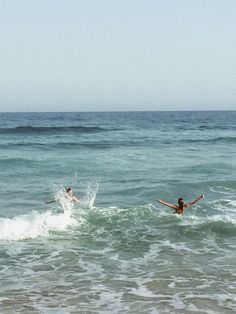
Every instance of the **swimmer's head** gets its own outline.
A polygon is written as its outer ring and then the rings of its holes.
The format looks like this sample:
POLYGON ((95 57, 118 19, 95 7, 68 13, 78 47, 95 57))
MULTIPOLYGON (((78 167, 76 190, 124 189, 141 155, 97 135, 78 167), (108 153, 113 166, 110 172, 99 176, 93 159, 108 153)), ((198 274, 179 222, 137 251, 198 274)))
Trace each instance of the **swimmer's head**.
POLYGON ((67 188, 66 189, 66 193, 68 193, 72 191, 73 190, 69 187, 67 188))
POLYGON ((178 201, 178 203, 179 207, 183 207, 184 203, 184 202, 183 198, 179 198, 178 201))

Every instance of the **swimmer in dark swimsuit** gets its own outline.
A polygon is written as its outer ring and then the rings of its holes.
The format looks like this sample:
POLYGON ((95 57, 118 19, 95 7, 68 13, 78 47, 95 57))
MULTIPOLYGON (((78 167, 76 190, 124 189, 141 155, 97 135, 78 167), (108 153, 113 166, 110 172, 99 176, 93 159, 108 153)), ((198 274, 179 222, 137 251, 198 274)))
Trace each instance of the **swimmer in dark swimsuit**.
POLYGON ((178 205, 173 205, 175 204, 168 203, 162 200, 158 200, 158 202, 164 205, 174 209, 176 214, 183 214, 186 208, 192 206, 201 199, 204 198, 204 195, 200 195, 198 198, 191 202, 185 204, 183 199, 181 198, 178 199, 178 205))

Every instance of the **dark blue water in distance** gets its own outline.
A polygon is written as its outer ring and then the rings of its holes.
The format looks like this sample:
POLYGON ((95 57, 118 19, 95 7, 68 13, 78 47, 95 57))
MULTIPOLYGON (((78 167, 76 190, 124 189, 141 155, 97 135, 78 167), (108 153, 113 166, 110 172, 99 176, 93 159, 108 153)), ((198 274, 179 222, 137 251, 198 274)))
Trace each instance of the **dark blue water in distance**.
POLYGON ((1 191, 0 206, 0 272, 1 276, 0 313, 113 313, 233 313, 236 309, 236 165, 236 112, 219 112, 126 112, 104 113, 0 113, 0 187, 1 191), (187 209, 185 215, 173 215, 173 210, 156 202, 159 198, 175 204, 180 196, 188 203, 202 194, 206 197, 187 209), (69 186, 73 188, 82 203, 73 205, 66 198, 64 189, 69 186))

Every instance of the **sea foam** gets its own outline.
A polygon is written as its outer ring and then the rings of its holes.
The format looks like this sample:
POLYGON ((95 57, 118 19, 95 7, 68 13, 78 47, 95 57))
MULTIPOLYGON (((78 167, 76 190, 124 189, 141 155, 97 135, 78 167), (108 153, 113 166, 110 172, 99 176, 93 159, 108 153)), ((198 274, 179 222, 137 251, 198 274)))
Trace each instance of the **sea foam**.
POLYGON ((25 215, 17 216, 11 219, 9 218, 0 218, 0 240, 16 240, 33 239, 39 237, 44 237, 48 236, 52 232, 65 231, 68 227, 76 224, 76 220, 72 217, 70 211, 57 214, 51 211, 47 211, 43 213, 38 213, 37 211, 33 211, 25 215))
POLYGON ((42 213, 34 210, 28 213, 28 214, 16 216, 12 218, 0 218, 0 240, 7 240, 14 241, 28 239, 34 239, 40 237, 47 237, 53 232, 62 232, 67 230, 68 228, 77 226, 79 224, 78 217, 76 218, 74 217, 74 213, 77 208, 91 208, 93 205, 95 200, 98 187, 98 184, 88 185, 86 193, 78 205, 71 202, 66 196, 65 189, 63 188, 59 189, 54 196, 57 207, 53 210, 48 210, 42 213))

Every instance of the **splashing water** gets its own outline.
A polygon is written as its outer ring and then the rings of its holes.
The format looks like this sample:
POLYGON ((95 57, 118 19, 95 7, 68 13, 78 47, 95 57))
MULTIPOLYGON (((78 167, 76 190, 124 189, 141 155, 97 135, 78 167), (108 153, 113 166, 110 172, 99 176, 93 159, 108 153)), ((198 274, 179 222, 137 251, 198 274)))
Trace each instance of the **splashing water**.
POLYGON ((66 192, 64 188, 61 189, 55 193, 55 197, 54 197, 56 202, 60 204, 61 208, 65 211, 67 211, 71 212, 74 207, 74 203, 70 201, 68 197, 67 196, 66 192))
MULTIPOLYGON (((34 239, 40 237, 48 237, 51 232, 62 232, 67 230, 68 228, 77 226, 82 218, 79 219, 74 217, 73 212, 74 207, 75 209, 75 204, 69 200, 63 187, 55 193, 55 201, 60 205, 51 210, 41 213, 37 211, 32 211, 27 214, 14 217, 12 219, 8 218, 0 218, 0 240, 4 240, 15 241, 27 239, 34 239)), ((79 204, 79 207, 86 208, 91 208, 93 205, 96 197, 96 193, 98 188, 98 184, 92 184, 87 187, 86 195, 79 204)))
POLYGON ((60 214, 56 214, 51 211, 47 211, 43 213, 38 213, 37 211, 33 211, 28 214, 17 216, 12 219, 6 218, 0 218, 0 240, 10 240, 14 241, 26 239, 34 239, 38 237, 45 237, 49 236, 50 232, 58 232, 65 231, 70 226, 76 225, 77 221, 67 212, 64 212, 60 214))
POLYGON ((68 211, 72 211, 76 204, 76 207, 87 208, 91 208, 93 207, 96 196, 98 189, 98 183, 95 181, 96 182, 88 183, 85 195, 80 198, 80 202, 75 204, 76 203, 71 202, 70 200, 67 196, 66 190, 63 186, 58 189, 54 191, 54 197, 55 201, 59 203, 62 209, 68 211))
POLYGON ((82 199, 81 201, 81 205, 82 207, 91 208, 93 207, 96 196, 98 189, 98 184, 96 181, 92 183, 89 183, 87 187, 86 194, 82 199))

